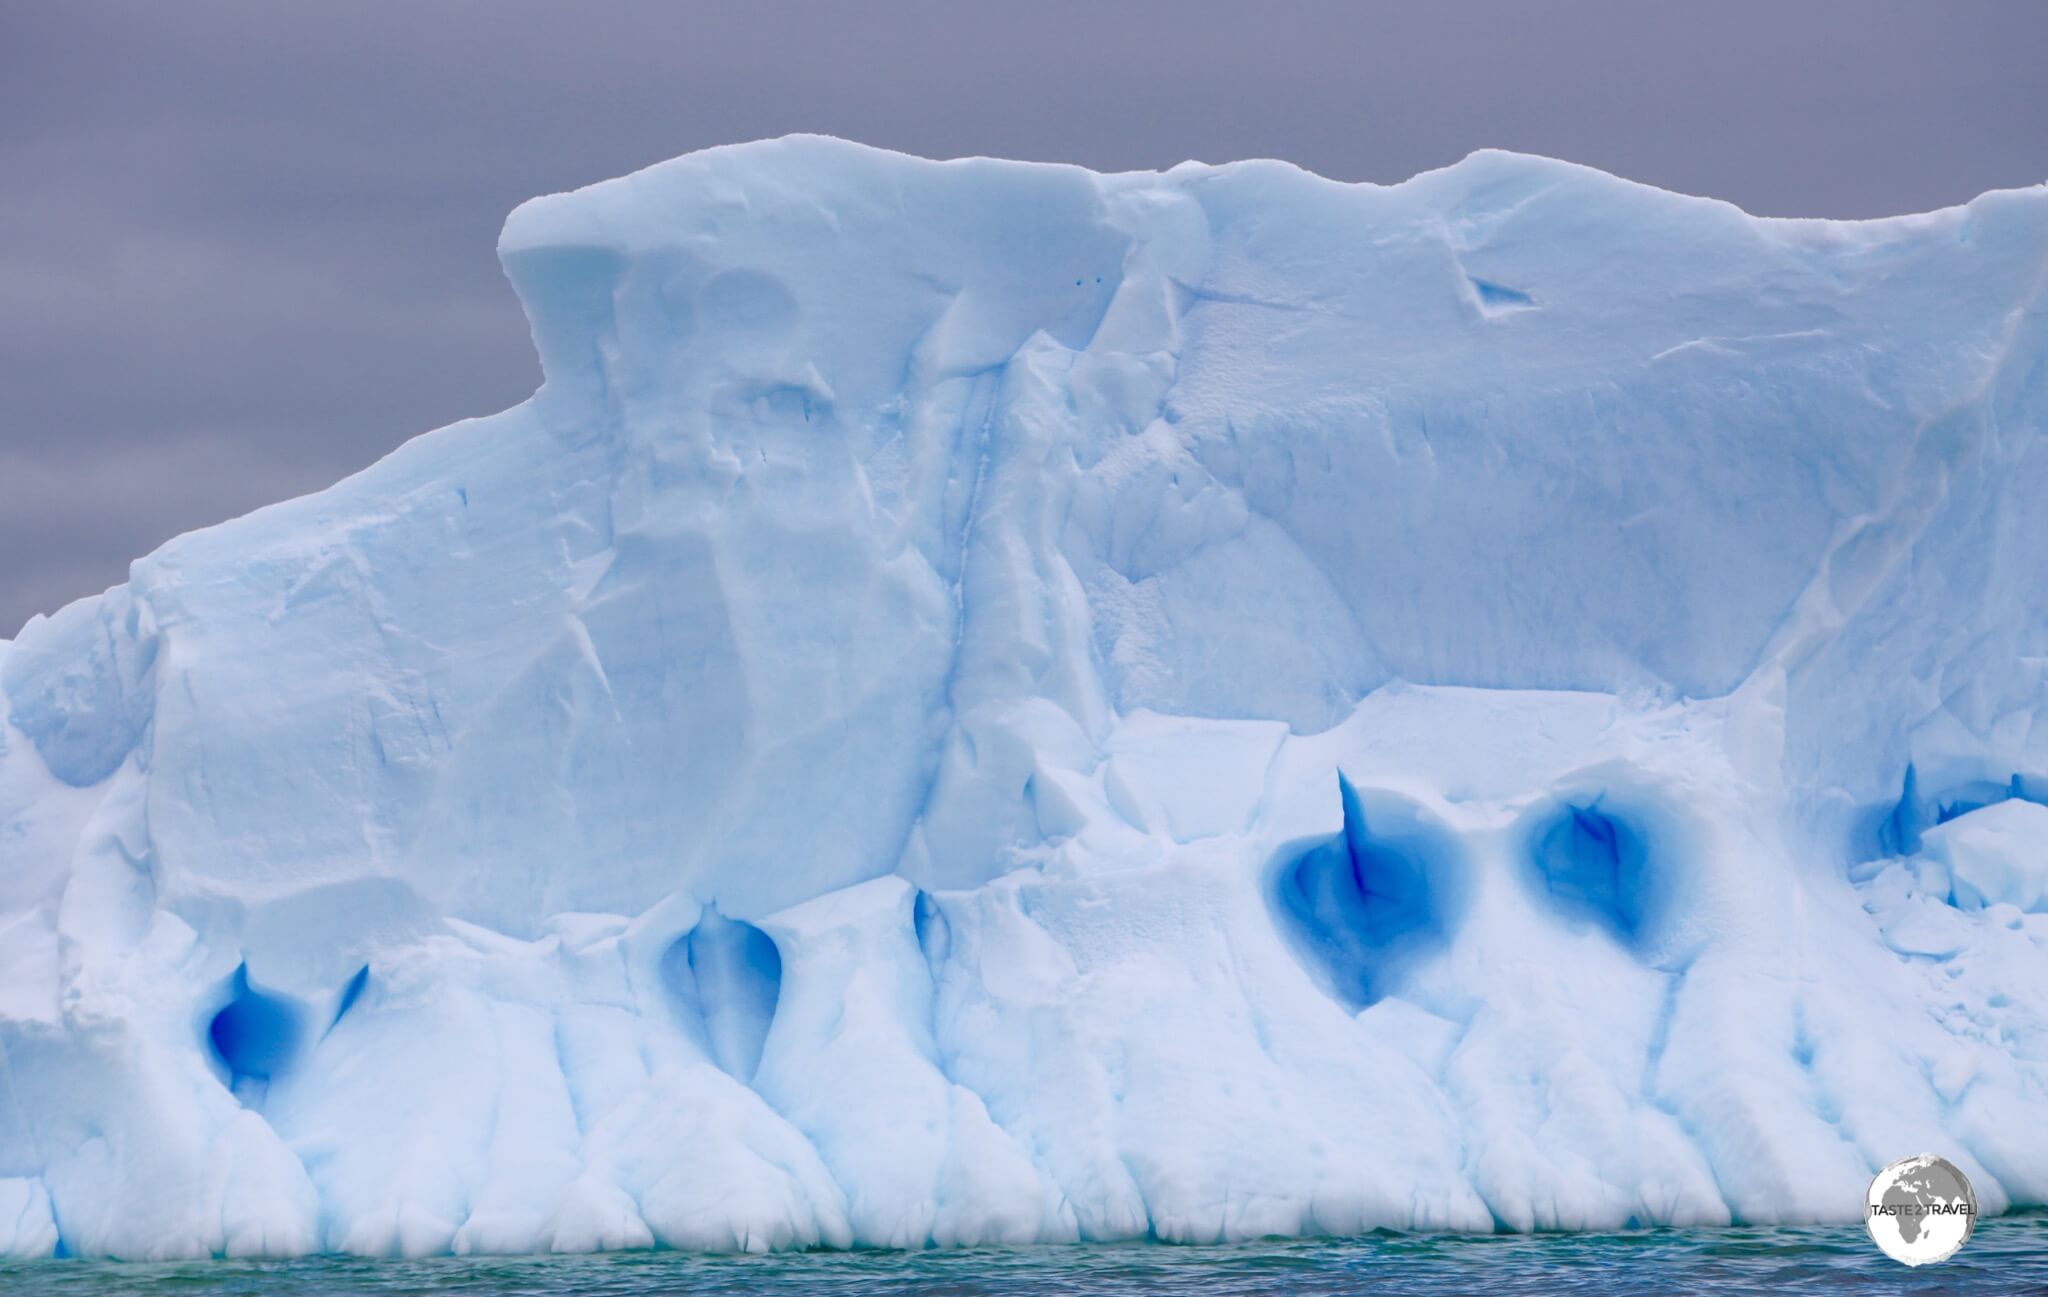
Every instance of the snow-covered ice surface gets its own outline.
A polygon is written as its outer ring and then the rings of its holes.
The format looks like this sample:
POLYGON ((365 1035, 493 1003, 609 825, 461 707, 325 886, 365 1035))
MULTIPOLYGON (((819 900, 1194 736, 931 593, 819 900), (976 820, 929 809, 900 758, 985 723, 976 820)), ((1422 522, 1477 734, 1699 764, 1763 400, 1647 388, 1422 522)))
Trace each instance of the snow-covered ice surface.
POLYGON ((1943 213, 1863 223, 1766 220, 1548 160, 1488 152, 1393 187, 1336 184, 1271 161, 1117 176, 994 161, 928 162, 811 137, 699 153, 514 212, 499 251, 531 319, 546 382, 524 405, 426 435, 333 489, 178 539, 134 565, 128 584, 27 624, 0 660, 0 1252, 140 1257, 982 1242, 1854 1219, 1874 1168, 1928 1150, 1964 1168, 1987 1211, 2048 1198, 2048 188, 1995 193, 1943 213))

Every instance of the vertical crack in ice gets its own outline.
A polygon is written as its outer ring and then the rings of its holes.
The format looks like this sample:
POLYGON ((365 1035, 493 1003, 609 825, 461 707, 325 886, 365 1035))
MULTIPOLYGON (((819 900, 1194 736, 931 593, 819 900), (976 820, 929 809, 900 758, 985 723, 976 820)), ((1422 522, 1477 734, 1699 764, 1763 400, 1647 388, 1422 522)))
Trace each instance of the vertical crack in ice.
POLYGON ((1438 845, 1401 798, 1373 789, 1369 798, 1395 827, 1384 835, 1368 821, 1368 798, 1341 773, 1336 776, 1343 813, 1343 830, 1282 864, 1271 890, 1277 918, 1318 973, 1326 989, 1355 1012, 1392 993, 1414 964, 1438 951, 1448 938, 1447 922, 1438 874, 1441 864, 1438 845))

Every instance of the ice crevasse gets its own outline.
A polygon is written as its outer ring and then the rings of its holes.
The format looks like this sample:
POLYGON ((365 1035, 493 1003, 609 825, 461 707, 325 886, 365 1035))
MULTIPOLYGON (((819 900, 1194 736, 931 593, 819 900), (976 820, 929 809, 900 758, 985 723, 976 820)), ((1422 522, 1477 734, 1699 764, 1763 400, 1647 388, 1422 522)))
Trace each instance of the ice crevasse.
POLYGON ((1559 162, 1489 151, 1392 187, 1335 183, 1273 161, 1118 175, 986 160, 938 163, 802 136, 696 154, 514 211, 499 244, 545 372, 527 403, 425 435, 334 488, 171 541, 105 594, 29 621, 0 659, 0 1253, 136 1256, 847 1246, 1852 1220, 1876 1166, 1931 1150, 1963 1167, 1989 1211, 2048 1199, 2048 188, 2000 192, 1934 214, 1856 223, 1763 219, 1559 162))

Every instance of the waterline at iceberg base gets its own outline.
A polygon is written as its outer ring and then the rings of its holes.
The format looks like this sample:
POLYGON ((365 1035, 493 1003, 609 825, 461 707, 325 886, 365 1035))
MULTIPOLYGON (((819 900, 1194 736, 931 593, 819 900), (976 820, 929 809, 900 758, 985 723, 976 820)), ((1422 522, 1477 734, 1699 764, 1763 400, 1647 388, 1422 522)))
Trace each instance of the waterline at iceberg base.
POLYGON ((1488 152, 1393 187, 1337 184, 1271 161, 1125 175, 993 161, 928 162, 816 137, 703 152, 515 211, 499 250, 531 320, 546 382, 524 405, 426 435, 330 490, 180 538, 134 565, 129 583, 26 625, 0 665, 0 1253, 128 1257, 957 1244, 1853 1221, 1877 1166, 1935 1151, 1967 1172, 1987 1212, 2048 1201, 2048 188, 1998 193, 1938 214, 1859 223, 1769 220, 1544 159, 1488 152))

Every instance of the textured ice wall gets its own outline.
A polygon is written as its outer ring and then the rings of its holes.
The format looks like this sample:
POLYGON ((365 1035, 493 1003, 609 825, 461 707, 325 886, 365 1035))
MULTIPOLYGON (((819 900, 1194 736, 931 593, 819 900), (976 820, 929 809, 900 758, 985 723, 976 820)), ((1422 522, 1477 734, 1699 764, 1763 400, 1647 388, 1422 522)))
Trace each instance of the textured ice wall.
POLYGON ((989 161, 931 163, 813 137, 704 152, 514 212, 499 251, 532 321, 546 382, 523 406, 426 435, 336 488, 172 541, 115 588, 0 644, 0 1251, 128 1255, 878 1244, 1849 1218, 1875 1165, 1932 1150, 1965 1167, 1988 1206, 2048 1201, 2048 869, 2031 803, 2048 803, 2048 309, 2048 190, 2008 191, 1935 215, 1854 224, 1765 220, 1556 162, 1489 152, 1391 188, 1335 184, 1274 162, 1123 175, 989 161))

